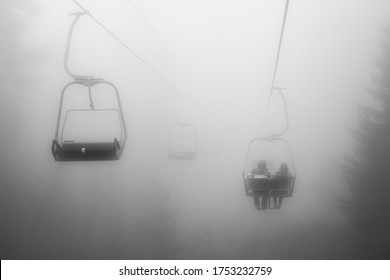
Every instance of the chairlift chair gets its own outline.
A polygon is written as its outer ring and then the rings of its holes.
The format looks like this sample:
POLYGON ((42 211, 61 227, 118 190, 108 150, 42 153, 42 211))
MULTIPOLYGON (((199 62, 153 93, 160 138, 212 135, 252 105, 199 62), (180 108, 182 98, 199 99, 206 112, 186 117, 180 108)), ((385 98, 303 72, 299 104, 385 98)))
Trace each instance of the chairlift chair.
POLYGON ((197 158, 198 148, 198 141, 195 127, 193 125, 187 124, 178 123, 171 126, 169 131, 168 142, 168 159, 173 160, 194 160, 197 158))
POLYGON ((94 79, 93 84, 90 79, 87 84, 87 80, 80 80, 69 83, 62 91, 59 109, 55 138, 52 143, 52 153, 56 161, 93 161, 116 160, 120 160, 126 140, 126 128, 117 88, 112 84, 106 81, 94 79), (112 112, 118 115, 118 125, 120 128, 120 135, 112 139, 112 141, 105 139, 105 141, 89 139, 89 142, 64 138, 64 129, 68 122, 68 115, 75 112, 82 112, 81 117, 86 117, 87 114, 92 114, 91 118, 95 118, 93 114, 100 112, 112 112), (72 109, 64 111, 63 108, 64 98, 69 87, 78 84, 85 85, 89 90, 90 96, 92 99, 92 91, 91 87, 97 84, 105 84, 110 86, 114 90, 118 106, 116 109, 107 108, 99 109, 92 107, 88 109, 72 109))
MULTIPOLYGON (((268 99, 267 112, 268 113, 273 92, 276 90, 282 99, 286 124, 285 128, 280 133, 273 133, 267 137, 261 138, 256 138, 251 141, 249 145, 246 159, 244 169, 242 174, 244 182, 245 192, 247 196, 252 196, 258 210, 263 209, 271 209, 275 208, 280 209, 281 202, 284 197, 291 197, 293 193, 296 175, 293 157, 291 148, 289 144, 285 139, 281 138, 288 130, 289 124, 286 100, 283 93, 283 88, 275 86, 276 77, 279 59, 289 4, 289 0, 286 0, 285 7, 278 48, 273 75, 270 94, 268 99), (262 163, 254 173, 247 169, 250 165, 249 160, 253 147, 254 143, 259 143, 275 145, 277 143, 283 143, 287 148, 290 161, 286 169, 290 169, 290 172, 280 172, 279 175, 274 169, 274 172, 268 172, 266 167, 262 163), (270 197, 274 198, 274 207, 271 207, 270 201, 270 197), (262 206, 259 205, 259 198, 262 198, 262 206), (279 202, 276 206, 276 202, 279 197, 279 202), (261 173, 265 175, 255 175, 261 173)), ((260 157, 256 160, 264 160, 264 158, 260 157)), ((260 153, 262 157, 266 153, 260 153)))
MULTIPOLYGON (((246 195, 252 197, 265 198, 267 202, 265 206, 261 209, 274 209, 279 208, 274 205, 272 207, 270 201, 271 198, 292 197, 294 189, 296 174, 292 151, 291 147, 285 139, 279 137, 275 138, 271 137, 269 138, 266 137, 262 138, 256 138, 251 141, 249 145, 245 165, 242 174, 244 182, 245 192, 246 195), (253 167, 250 162, 251 155, 253 152, 253 147, 256 143, 262 145, 271 145, 280 144, 285 145, 289 155, 283 155, 287 158, 281 159, 278 161, 287 163, 289 170, 288 174, 279 174, 275 169, 266 175, 258 175, 252 174, 251 170, 253 167)), ((257 159, 259 160, 263 159, 260 155, 257 159)), ((275 158, 270 161, 276 162, 275 158)))
POLYGON ((87 75, 77 75, 72 73, 68 68, 67 64, 70 45, 73 29, 80 17, 88 12, 84 12, 69 14, 75 17, 69 29, 64 60, 64 66, 66 71, 74 80, 66 85, 63 89, 61 95, 56 128, 55 137, 52 142, 51 151, 56 161, 96 161, 119 160, 122 154, 125 145, 127 133, 118 90, 115 85, 102 79, 98 79, 87 75), (115 112, 119 118, 117 120, 120 131, 119 135, 111 140, 96 140, 80 141, 76 139, 70 139, 64 138, 64 131, 65 127, 68 123, 68 116, 76 112, 82 112, 84 117, 87 115, 94 117, 99 112, 115 112), (68 89, 77 85, 81 85, 86 87, 90 102, 90 106, 88 109, 77 107, 69 109, 64 109, 64 99, 68 89), (114 90, 116 105, 114 108, 95 108, 93 100, 92 87, 97 87, 100 85, 106 85, 114 90))
POLYGON ((265 199, 265 205, 262 205, 261 209, 275 209, 280 207, 271 206, 270 202, 270 198, 277 198, 292 197, 293 193, 296 176, 296 172, 295 168, 293 155, 291 147, 285 139, 281 137, 283 135, 288 131, 289 123, 286 100, 282 91, 284 88, 274 87, 282 98, 286 125, 283 130, 277 133, 270 134, 268 137, 256 138, 251 141, 248 148, 245 164, 242 176, 244 181, 245 193, 248 196, 254 197, 255 199, 259 197, 265 199), (253 156, 256 144, 263 150, 257 155, 256 161, 264 160, 268 153, 268 163, 273 163, 278 162, 278 164, 286 163, 289 172, 285 174, 280 174, 277 170, 278 166, 273 166, 269 175, 258 175, 252 174, 250 164, 251 154, 253 156), (276 156, 277 150, 281 150, 284 149, 284 153, 277 161, 276 156))

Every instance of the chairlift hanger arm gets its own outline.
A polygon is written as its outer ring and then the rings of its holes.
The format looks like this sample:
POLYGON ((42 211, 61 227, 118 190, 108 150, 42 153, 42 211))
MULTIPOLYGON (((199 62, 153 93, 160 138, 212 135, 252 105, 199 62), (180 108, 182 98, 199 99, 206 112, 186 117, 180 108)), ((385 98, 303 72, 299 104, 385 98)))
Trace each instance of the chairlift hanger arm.
POLYGON ((281 132, 275 133, 271 133, 270 137, 276 137, 284 135, 287 131, 289 127, 289 123, 286 100, 282 91, 285 88, 276 87, 275 85, 276 77, 279 61, 280 54, 283 40, 284 31, 286 23, 287 16, 289 3, 289 0, 286 0, 284 13, 281 30, 280 35, 279 43, 274 69, 271 87, 268 99, 267 106, 267 115, 269 110, 272 96, 274 90, 277 90, 281 97, 282 98, 284 110, 286 126, 285 127, 281 132))
POLYGON ((74 16, 74 18, 69 28, 66 45, 64 59, 64 66, 65 70, 73 79, 78 80, 92 80, 94 77, 91 75, 79 75, 75 74, 69 70, 68 63, 69 53, 73 32, 74 28, 82 15, 88 14, 88 11, 84 10, 80 12, 71 13, 68 15, 73 16, 74 16))
POLYGON ((289 120, 287 106, 286 98, 285 97, 283 91, 285 88, 278 87, 274 87, 275 91, 276 89, 277 91, 281 97, 282 98, 284 111, 285 119, 286 126, 285 127, 281 132, 277 133, 273 133, 269 136, 273 138, 275 137, 278 137, 283 135, 288 131, 289 125, 289 120))
POLYGON ((280 54, 283 40, 284 31, 286 23, 287 16, 289 3, 289 0, 286 0, 284 15, 281 29, 279 43, 276 59, 275 64, 272 82, 269 96, 267 108, 269 108, 270 103, 272 95, 272 93, 275 87, 276 76, 278 67, 280 54))

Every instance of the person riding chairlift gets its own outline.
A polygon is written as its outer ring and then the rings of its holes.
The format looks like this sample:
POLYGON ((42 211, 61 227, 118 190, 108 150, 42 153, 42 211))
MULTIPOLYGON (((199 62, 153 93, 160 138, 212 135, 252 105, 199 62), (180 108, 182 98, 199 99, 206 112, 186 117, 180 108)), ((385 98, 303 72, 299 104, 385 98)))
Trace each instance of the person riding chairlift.
MULTIPOLYGON (((258 163, 257 168, 254 169, 250 172, 254 175, 264 175, 268 177, 271 175, 267 168, 266 161, 264 160, 260 160, 258 163)), ((259 198, 258 196, 254 196, 254 203, 257 210, 260 210, 260 205, 259 198)), ((268 197, 264 196, 262 198, 261 208, 263 209, 267 208, 267 198, 268 197)))
MULTIPOLYGON (((280 167, 278 172, 276 172, 276 175, 279 177, 289 177, 290 174, 289 173, 288 165, 286 163, 282 163, 280 167)), ((283 198, 281 195, 280 197, 275 196, 273 197, 274 207, 280 210, 281 206, 283 200, 283 198)))

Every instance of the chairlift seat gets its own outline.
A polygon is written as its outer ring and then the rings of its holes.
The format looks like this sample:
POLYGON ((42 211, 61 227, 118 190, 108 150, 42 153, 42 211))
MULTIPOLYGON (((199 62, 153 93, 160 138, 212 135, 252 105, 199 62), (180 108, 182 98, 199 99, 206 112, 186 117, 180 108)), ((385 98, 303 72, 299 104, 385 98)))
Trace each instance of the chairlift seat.
POLYGON ((290 176, 280 175, 275 175, 270 181, 270 187, 273 196, 290 196, 290 187, 293 182, 294 178, 290 176))
POLYGON ((275 175, 271 177, 247 175, 245 178, 245 182, 246 192, 248 196, 279 196, 288 197, 292 195, 291 190, 292 192, 292 187, 294 183, 294 177, 288 176, 275 175))
POLYGON ((122 151, 119 143, 117 139, 112 142, 88 143, 83 143, 65 142, 60 145, 57 140, 53 140, 52 147, 52 153, 56 161, 100 161, 119 160, 122 151))
POLYGON ((251 196, 262 196, 270 194, 270 179, 265 176, 248 176, 245 180, 248 187, 248 191, 253 195, 251 196))

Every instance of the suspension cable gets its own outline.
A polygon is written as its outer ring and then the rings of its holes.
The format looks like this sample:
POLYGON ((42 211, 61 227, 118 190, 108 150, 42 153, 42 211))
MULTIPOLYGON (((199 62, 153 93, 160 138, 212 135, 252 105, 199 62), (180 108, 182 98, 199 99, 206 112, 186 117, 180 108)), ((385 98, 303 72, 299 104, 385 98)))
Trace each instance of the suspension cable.
POLYGON ((121 40, 104 25, 87 10, 80 4, 75 0, 72 1, 94 21, 101 27, 118 42, 124 47, 134 56, 148 68, 168 84, 172 88, 177 91, 179 95, 183 94, 181 90, 180 90, 175 86, 168 80, 163 76, 149 64, 137 54, 126 44, 121 40))
POLYGON ((228 74, 231 81, 233 81, 233 77, 232 68, 229 62, 229 61, 226 50, 223 46, 223 42, 221 34, 219 25, 218 25, 213 5, 212 0, 210 0, 208 1, 209 5, 209 8, 212 19, 214 26, 216 34, 217 35, 221 51, 223 53, 223 57, 225 61, 226 66, 228 70, 228 74))
MULTIPOLYGON (((182 91, 179 89, 163 76, 149 64, 143 59, 138 55, 128 46, 113 33, 104 25, 79 3, 78 4, 77 0, 73 0, 74 3, 86 14, 108 33, 112 37, 124 47, 132 54, 141 62, 161 79, 166 82, 169 86, 177 92, 174 97, 176 98, 182 95, 186 97, 190 100, 193 100, 190 95, 186 94, 182 91)), ((209 109, 207 105, 203 103, 203 107, 204 107, 213 112, 213 109, 209 109)))
POLYGON ((267 112, 268 112, 272 95, 273 91, 275 88, 275 83, 277 71, 279 60, 280 54, 283 38, 286 21, 288 10, 289 0, 286 0, 285 8, 282 26, 280 36, 279 43, 276 60, 274 70, 272 82, 268 100, 267 107, 267 112))
MULTIPOLYGON (((182 70, 186 77, 191 81, 194 86, 200 89, 201 87, 198 82, 195 81, 183 65, 177 58, 173 53, 167 46, 158 34, 147 20, 142 14, 136 6, 133 0, 128 0, 129 4, 132 6, 135 11, 144 22, 150 30, 156 37, 172 58, 176 63, 182 70)), ((194 100, 187 94, 181 93, 183 92, 178 92, 178 94, 174 96, 174 98, 178 98, 182 95, 186 97, 189 100, 194 102, 194 100)), ((218 27, 215 20, 214 15, 215 14, 212 14, 216 28, 220 41, 221 42, 222 42, 221 37, 219 33, 218 27)), ((207 108, 207 106, 203 105, 203 107, 210 111, 210 108, 207 108)), ((226 55, 226 51, 225 54, 225 60, 227 61, 226 55)), ((229 69, 231 68, 230 66, 229 69)))
POLYGON ((167 46, 161 38, 157 33, 152 27, 151 25, 142 14, 133 2, 132 0, 128 0, 129 4, 131 5, 134 10, 139 16, 149 29, 155 36, 171 57, 181 69, 186 76, 192 81, 193 81, 192 77, 190 76, 185 68, 182 64, 173 53, 167 46))

